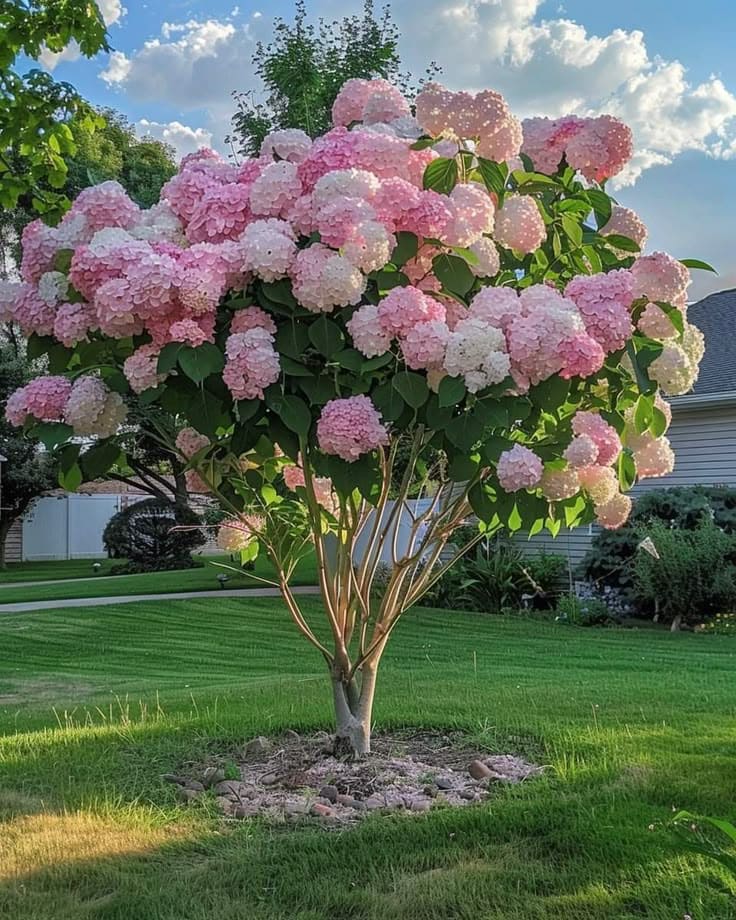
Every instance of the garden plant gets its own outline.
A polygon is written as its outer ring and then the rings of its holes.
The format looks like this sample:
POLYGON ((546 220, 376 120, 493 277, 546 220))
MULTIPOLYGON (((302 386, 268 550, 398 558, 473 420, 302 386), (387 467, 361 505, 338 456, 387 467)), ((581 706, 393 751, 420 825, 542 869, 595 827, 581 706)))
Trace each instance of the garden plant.
POLYGON ((2 287, 2 316, 21 325, 31 356, 47 356, 48 373, 19 390, 8 400, 7 418, 59 455, 62 485, 70 489, 120 463, 128 406, 135 405, 137 423, 187 464, 191 489, 207 490, 228 514, 219 545, 247 561, 263 550, 276 565, 278 586, 295 625, 324 658, 331 677, 336 717, 336 751, 358 756, 368 753, 378 665, 398 620, 465 551, 487 534, 525 529, 532 534, 596 522, 614 529, 627 520, 634 481, 670 472, 674 456, 665 435, 671 413, 662 395, 686 393, 696 379, 704 338, 685 316, 689 268, 709 266, 658 252, 642 256, 647 230, 635 213, 617 205, 605 187, 633 155, 631 130, 613 117, 516 120, 500 94, 455 92, 427 83, 413 104, 383 79, 347 81, 332 107, 333 127, 317 138, 291 128, 267 135, 257 156, 234 166, 207 149, 186 157, 154 207, 142 211, 114 181, 83 190, 57 227, 35 221, 23 234, 22 283, 2 287), (327 629, 314 623, 289 585, 298 561, 314 547, 327 629), (392 570, 378 602, 371 588, 381 560, 389 554, 392 570), (454 531, 472 514, 481 523, 462 546, 452 542, 454 531), (400 539, 396 522, 408 515, 408 537, 400 539), (408 495, 431 495, 420 512, 408 495), (160 425, 161 412, 178 425, 160 425))

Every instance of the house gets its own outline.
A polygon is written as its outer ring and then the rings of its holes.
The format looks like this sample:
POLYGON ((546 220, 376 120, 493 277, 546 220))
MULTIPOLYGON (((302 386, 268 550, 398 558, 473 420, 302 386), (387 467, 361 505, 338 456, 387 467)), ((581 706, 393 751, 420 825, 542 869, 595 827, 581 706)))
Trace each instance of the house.
MULTIPOLYGON (((697 383, 691 393, 671 399, 672 423, 668 433, 676 458, 674 471, 666 477, 644 480, 632 490, 632 498, 646 490, 699 484, 736 486, 736 288, 709 295, 688 308, 688 320, 700 328, 705 337, 705 353, 697 383)), ((564 554, 574 566, 582 559, 596 530, 594 526, 561 531, 556 539, 543 533, 524 544, 528 551, 564 554)))

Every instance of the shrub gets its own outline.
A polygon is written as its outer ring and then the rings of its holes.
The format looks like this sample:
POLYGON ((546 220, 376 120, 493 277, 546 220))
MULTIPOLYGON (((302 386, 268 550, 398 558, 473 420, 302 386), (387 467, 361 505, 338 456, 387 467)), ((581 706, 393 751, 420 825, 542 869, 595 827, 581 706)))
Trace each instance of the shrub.
POLYGON ((659 559, 645 552, 637 554, 634 564, 634 590, 637 598, 652 603, 665 616, 673 621, 673 629, 678 628, 681 622, 696 622, 723 610, 733 609, 736 603, 736 537, 721 530, 710 521, 703 521, 693 530, 673 529, 660 522, 651 524, 647 532, 656 548, 659 559))
POLYGON ((559 590, 567 575, 567 560, 563 556, 542 552, 537 555, 525 558, 522 563, 523 567, 533 584, 539 587, 544 595, 552 595, 559 590))
POLYGON ((199 526, 201 521, 198 515, 187 506, 170 502, 164 499, 152 498, 132 504, 112 517, 103 532, 103 543, 110 556, 127 559, 127 563, 113 568, 115 574, 166 570, 192 567, 198 564, 191 558, 191 552, 205 542, 206 538, 199 526))
POLYGON ((724 486, 693 486, 651 490, 636 499, 629 522, 618 530, 597 532, 577 572, 584 579, 600 586, 607 586, 623 592, 625 599, 630 600, 634 595, 634 573, 632 563, 641 540, 646 536, 648 527, 655 522, 662 522, 678 531, 691 531, 704 522, 711 521, 725 533, 736 534, 736 489, 724 486))
POLYGON ((614 626, 619 625, 619 621, 612 613, 604 601, 595 597, 578 597, 573 594, 565 594, 560 597, 556 610, 556 621, 572 625, 584 627, 601 626, 614 626))
POLYGON ((721 635, 736 636, 736 613, 717 613, 713 618, 697 625, 695 629, 698 632, 721 635))

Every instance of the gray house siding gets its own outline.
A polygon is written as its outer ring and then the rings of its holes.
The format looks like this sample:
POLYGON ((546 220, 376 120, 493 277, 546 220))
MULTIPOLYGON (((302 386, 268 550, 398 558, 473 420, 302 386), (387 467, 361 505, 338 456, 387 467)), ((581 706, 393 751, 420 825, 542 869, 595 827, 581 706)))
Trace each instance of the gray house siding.
MULTIPOLYGON (((648 490, 669 487, 695 485, 728 485, 736 487, 736 404, 715 408, 699 407, 695 405, 678 407, 675 401, 671 428, 668 433, 676 457, 675 470, 666 477, 644 480, 631 491, 632 498, 648 490)), ((518 540, 523 551, 529 554, 544 552, 565 556, 574 568, 584 556, 597 527, 579 527, 573 531, 562 529, 556 539, 547 533, 540 534, 529 540, 520 535, 518 540)))

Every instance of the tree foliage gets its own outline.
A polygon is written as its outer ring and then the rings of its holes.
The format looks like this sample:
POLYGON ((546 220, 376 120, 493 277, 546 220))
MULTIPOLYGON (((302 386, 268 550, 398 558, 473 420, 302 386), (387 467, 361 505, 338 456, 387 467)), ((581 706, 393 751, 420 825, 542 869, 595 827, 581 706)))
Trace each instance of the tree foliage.
POLYGON ((109 50, 104 22, 97 4, 88 0, 5 0, 0 5, 0 205, 5 209, 14 209, 18 204, 54 219, 62 214, 68 203, 63 189, 67 179, 66 158, 75 154, 76 144, 69 122, 74 117, 81 131, 92 132, 99 121, 95 113, 70 84, 56 81, 47 73, 35 68, 22 76, 15 67, 20 55, 36 59, 44 48, 60 53, 72 40, 78 44, 80 52, 87 57, 109 50))
POLYGON ((274 40, 266 45, 259 43, 253 58, 255 72, 262 82, 265 102, 257 101, 252 93, 235 92, 234 97, 237 105, 230 142, 244 155, 257 155, 264 137, 276 128, 299 128, 313 137, 325 132, 331 125, 331 108, 340 88, 347 79, 379 76, 389 79, 397 77, 400 63, 397 46, 399 35, 387 6, 377 18, 372 0, 365 0, 362 13, 331 22, 320 20, 317 28, 307 21, 306 0, 297 0, 294 23, 276 19, 274 40))

